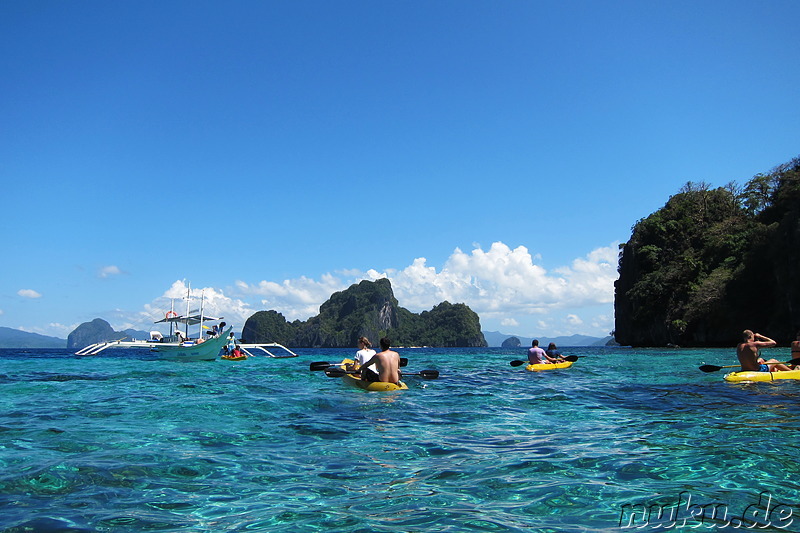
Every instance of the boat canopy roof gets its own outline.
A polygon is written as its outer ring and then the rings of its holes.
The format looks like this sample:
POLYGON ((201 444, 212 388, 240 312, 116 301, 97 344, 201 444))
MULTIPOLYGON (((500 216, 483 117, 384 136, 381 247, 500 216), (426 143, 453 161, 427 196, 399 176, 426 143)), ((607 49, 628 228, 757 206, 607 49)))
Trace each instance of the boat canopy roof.
POLYGON ((190 325, 195 325, 201 322, 214 321, 222 320, 225 317, 217 317, 205 316, 198 314, 192 314, 185 316, 174 314, 168 313, 169 316, 154 322, 157 323, 178 323, 190 325))

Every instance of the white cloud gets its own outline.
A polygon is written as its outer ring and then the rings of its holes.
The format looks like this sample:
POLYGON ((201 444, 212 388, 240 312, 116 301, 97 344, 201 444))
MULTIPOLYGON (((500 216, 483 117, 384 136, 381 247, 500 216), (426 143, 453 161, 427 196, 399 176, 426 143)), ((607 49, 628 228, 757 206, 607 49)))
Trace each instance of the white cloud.
POLYGON ((324 274, 319 281, 313 280, 304 276, 298 279, 290 280, 285 280, 281 283, 269 281, 262 281, 254 285, 250 285, 242 281, 236 281, 236 287, 242 294, 259 297, 262 308, 280 312, 290 321, 299 319, 303 320, 318 314, 320 305, 326 301, 335 292, 343 290, 360 279, 372 279, 371 273, 357 273, 350 271, 353 276, 349 281, 343 280, 330 274, 324 274))
POLYGON ((20 296, 24 298, 35 299, 40 298, 42 295, 36 291, 31 289, 21 289, 16 293, 20 296))
POLYGON ((193 313, 198 312, 201 306, 206 317, 221 318, 229 324, 239 328, 243 327, 245 321, 256 311, 247 302, 226 296, 222 290, 210 287, 189 288, 185 281, 179 280, 174 282, 162 295, 144 306, 143 310, 133 316, 121 310, 115 310, 109 319, 115 330, 135 329, 148 331, 154 329, 166 330, 168 326, 164 324, 153 324, 166 317, 167 312, 173 311, 181 315, 186 314, 188 300, 188 310, 193 313))
POLYGON ((513 249, 500 242, 495 242, 487 252, 477 247, 469 255, 456 248, 439 273, 425 265, 425 258, 417 258, 410 267, 396 273, 388 273, 396 295, 408 308, 417 311, 429 308, 443 300, 466 303, 480 315, 490 316, 543 313, 556 309, 602 304, 613 302, 613 284, 617 277, 617 245, 595 249, 585 257, 574 260, 570 266, 556 269, 551 273, 534 263, 534 259, 523 245, 513 249))
POLYGON ((593 250, 584 257, 573 260, 570 265, 548 271, 538 263, 540 256, 532 255, 524 245, 512 249, 501 242, 494 242, 486 252, 478 245, 468 254, 456 248, 440 270, 427 264, 426 258, 417 258, 408 266, 400 270, 390 269, 385 272, 348 270, 339 271, 337 275, 325 274, 318 281, 305 277, 280 282, 262 281, 252 285, 239 280, 235 285, 242 298, 260 297, 260 309, 273 309, 283 314, 288 320, 305 319, 318 313, 320 305, 334 293, 362 280, 390 279, 395 296, 403 307, 415 312, 427 310, 444 301, 468 304, 485 322, 489 319, 504 326, 517 327, 524 317, 542 316, 536 326, 541 330, 547 330, 557 322, 550 314, 566 309, 570 314, 557 320, 568 329, 583 325, 583 321, 573 311, 580 308, 612 304, 614 295, 614 282, 617 278, 618 247, 616 243, 593 250))
POLYGON ((103 278, 108 278, 108 277, 121 274, 122 272, 118 267, 113 265, 103 267, 98 270, 98 277, 103 278))
POLYGON ((570 325, 573 326, 578 326, 583 324, 583 320, 581 318, 574 314, 568 314, 566 318, 566 322, 570 325))
MULTIPOLYGON (((253 283, 237 280, 227 294, 217 287, 191 288, 191 310, 198 309, 203 297, 205 315, 224 318, 227 323, 239 328, 258 310, 276 310, 289 321, 304 320, 319 313, 319 307, 335 293, 363 280, 390 278, 395 296, 401 305, 414 312, 428 310, 445 300, 451 303, 465 303, 479 315, 483 326, 521 329, 519 335, 587 333, 578 329, 594 328, 596 335, 608 330, 612 321, 607 315, 614 293, 613 284, 617 277, 617 244, 599 248, 565 266, 549 271, 539 264, 540 258, 521 245, 513 249, 501 242, 494 242, 487 251, 477 246, 468 254, 456 248, 439 270, 420 257, 404 268, 379 271, 342 270, 313 279, 304 276, 279 282, 266 280, 253 283), (593 317, 584 321, 578 314, 593 317), (606 314, 596 314, 600 307, 606 314)), ((154 328, 153 324, 172 309, 181 314, 186 312, 187 284, 179 279, 135 316, 117 309, 109 319, 116 330, 154 328)))
POLYGON ((48 324, 47 333, 42 334, 49 335, 53 335, 53 332, 57 332, 57 336, 61 336, 66 337, 79 326, 77 325, 79 324, 67 325, 56 322, 52 322, 48 324))

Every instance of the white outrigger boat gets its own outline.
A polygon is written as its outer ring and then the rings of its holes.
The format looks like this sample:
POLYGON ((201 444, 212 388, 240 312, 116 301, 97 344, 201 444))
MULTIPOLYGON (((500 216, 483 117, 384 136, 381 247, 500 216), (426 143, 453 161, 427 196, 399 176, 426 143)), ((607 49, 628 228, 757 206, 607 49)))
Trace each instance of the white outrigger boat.
MULTIPOLYGON (((204 315, 202 303, 199 311, 189 311, 189 298, 187 294, 187 310, 185 315, 180 315, 173 310, 167 312, 164 318, 154 323, 170 323, 170 334, 166 338, 158 331, 151 331, 149 340, 119 340, 102 342, 89 345, 77 351, 74 355, 96 355, 109 348, 145 348, 154 353, 156 359, 175 361, 214 361, 226 353, 225 348, 228 343, 232 327, 204 339, 204 329, 209 329, 203 322, 220 321, 223 317, 216 318, 204 315), (188 333, 189 325, 200 325, 198 338, 190 339, 188 333), (184 326, 182 331, 178 326, 179 324, 184 326)), ((249 350, 261 350, 269 357, 278 358, 298 357, 298 355, 279 343, 237 343, 246 356, 254 356, 249 350), (274 355, 267 348, 284 350, 285 354, 274 355)))

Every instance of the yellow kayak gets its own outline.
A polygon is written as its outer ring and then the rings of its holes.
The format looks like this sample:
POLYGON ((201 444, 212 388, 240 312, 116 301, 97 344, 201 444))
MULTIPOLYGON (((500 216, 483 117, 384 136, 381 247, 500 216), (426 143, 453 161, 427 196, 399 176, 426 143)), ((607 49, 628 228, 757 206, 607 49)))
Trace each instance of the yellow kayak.
POLYGON ((530 364, 525 367, 527 371, 540 371, 558 369, 568 368, 572 366, 573 362, 571 361, 565 361, 560 363, 540 364, 530 364))
POLYGON ((785 379, 791 380, 794 379, 800 379, 800 369, 794 369, 796 370, 772 372, 742 371, 732 372, 724 376, 724 380, 731 382, 758 382, 771 381, 785 379))
MULTIPOLYGON (((405 383, 401 381, 397 384, 386 382, 369 382, 362 380, 351 374, 344 374, 341 379, 347 384, 368 391, 386 391, 407 390, 408 388, 405 383)), ((347 364, 352 364, 354 361, 350 359, 344 359, 341 364, 342 368, 347 364)))

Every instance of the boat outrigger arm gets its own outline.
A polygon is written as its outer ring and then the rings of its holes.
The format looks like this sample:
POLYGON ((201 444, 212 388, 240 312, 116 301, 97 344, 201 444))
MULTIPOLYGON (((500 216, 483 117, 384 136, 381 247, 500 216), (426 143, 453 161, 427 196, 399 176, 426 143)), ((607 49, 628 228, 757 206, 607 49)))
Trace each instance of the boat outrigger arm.
MULTIPOLYGON (((83 348, 75 353, 75 355, 96 355, 105 350, 111 348, 146 348, 156 351, 163 348, 170 347, 180 347, 184 344, 177 342, 159 342, 151 340, 134 340, 126 341, 122 339, 114 341, 108 341, 92 344, 83 348)), ((298 357, 298 355, 286 347, 278 343, 251 343, 246 344, 239 344, 240 348, 250 356, 254 356, 249 350, 261 350, 268 356, 274 358, 285 358, 298 357), (285 354, 274 354, 267 349, 268 348, 284 350, 285 354)))
POLYGON ((246 355, 250 356, 254 356, 249 350, 253 350, 257 349, 262 351, 272 358, 283 358, 298 357, 298 354, 295 353, 288 348, 278 343, 248 343, 244 344, 239 344, 241 350, 245 352, 246 355), (267 348, 278 348, 287 352, 287 355, 281 354, 276 355, 270 352, 267 348))

